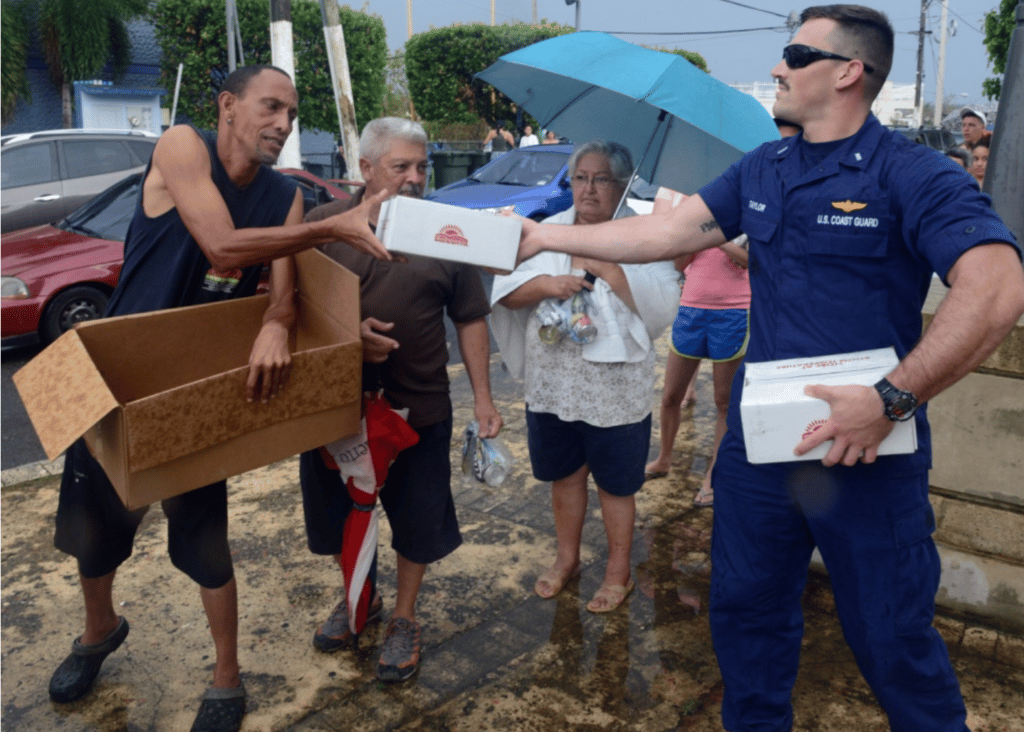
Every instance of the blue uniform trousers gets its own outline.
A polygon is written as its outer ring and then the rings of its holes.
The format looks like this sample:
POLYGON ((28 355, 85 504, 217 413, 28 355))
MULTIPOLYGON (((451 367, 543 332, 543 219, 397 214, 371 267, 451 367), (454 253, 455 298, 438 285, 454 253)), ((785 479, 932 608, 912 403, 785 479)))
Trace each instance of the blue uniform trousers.
POLYGON ((803 629, 801 600, 812 550, 818 546, 828 570, 845 638, 895 732, 965 732, 966 711, 946 647, 932 623, 940 573, 940 560, 931 535, 936 525, 928 497, 927 474, 892 476, 881 465, 825 468, 819 461, 753 466, 745 461, 741 438, 730 431, 723 440, 714 471, 715 500, 710 617, 714 646, 725 684, 722 714, 724 727, 731 732, 785 732, 792 728, 791 690, 797 674, 803 629))

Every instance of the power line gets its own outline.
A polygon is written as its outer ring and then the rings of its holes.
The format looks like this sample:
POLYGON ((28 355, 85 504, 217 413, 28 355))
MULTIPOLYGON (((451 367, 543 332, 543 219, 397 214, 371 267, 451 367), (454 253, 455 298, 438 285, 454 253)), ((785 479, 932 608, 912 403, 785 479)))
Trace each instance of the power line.
POLYGON ((766 27, 709 31, 673 32, 630 31, 598 31, 605 33, 615 35, 663 35, 686 36, 711 35, 765 31, 784 31, 788 29, 784 26, 773 26, 771 27, 766 27))
POLYGON ((741 3, 734 0, 722 0, 720 1, 735 5, 749 9, 773 15, 779 17, 784 18, 788 18, 788 15, 780 14, 776 12, 763 9, 741 3))
POLYGON ((980 34, 984 35, 984 32, 975 27, 961 15, 951 8, 949 8, 949 12, 955 16, 959 19, 966 25, 980 34))

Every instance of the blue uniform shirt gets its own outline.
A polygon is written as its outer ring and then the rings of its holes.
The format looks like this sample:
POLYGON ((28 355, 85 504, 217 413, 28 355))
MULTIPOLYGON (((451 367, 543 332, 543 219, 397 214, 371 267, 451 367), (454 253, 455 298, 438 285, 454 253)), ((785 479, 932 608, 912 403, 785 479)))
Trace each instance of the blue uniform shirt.
MULTIPOLYGON (((802 135, 766 143, 747 155, 699 192, 728 240, 745 232, 750 239, 751 329, 747 360, 756 362, 893 347, 901 360, 913 348, 923 332, 921 310, 934 272, 944 279, 955 261, 969 248, 989 242, 1007 242, 1017 247, 1013 236, 991 209, 990 197, 981 193, 972 177, 941 154, 884 128, 872 114, 862 128, 818 165, 803 173, 801 155, 802 135)), ((879 457, 880 469, 916 471, 930 468, 930 440, 924 408, 918 411, 919 450, 913 455, 879 457)), ((728 427, 741 435, 739 404, 742 388, 733 388, 728 427)), ((742 367, 734 384, 743 385, 742 367)))

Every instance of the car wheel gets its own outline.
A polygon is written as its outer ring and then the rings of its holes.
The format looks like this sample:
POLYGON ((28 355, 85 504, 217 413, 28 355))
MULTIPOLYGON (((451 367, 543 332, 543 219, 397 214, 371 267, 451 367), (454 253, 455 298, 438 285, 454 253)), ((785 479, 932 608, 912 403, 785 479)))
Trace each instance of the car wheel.
POLYGON ((109 296, 104 292, 91 286, 74 286, 59 293, 48 305, 40 324, 40 336, 44 343, 50 343, 78 323, 103 317, 109 296))

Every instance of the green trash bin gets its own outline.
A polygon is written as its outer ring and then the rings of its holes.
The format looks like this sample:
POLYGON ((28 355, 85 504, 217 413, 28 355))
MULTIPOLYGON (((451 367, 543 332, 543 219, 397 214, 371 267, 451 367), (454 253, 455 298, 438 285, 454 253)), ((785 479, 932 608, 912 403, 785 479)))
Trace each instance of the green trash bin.
POLYGON ((474 151, 469 153, 471 159, 469 171, 467 175, 470 175, 478 169, 486 164, 490 161, 490 153, 486 153, 482 151, 474 151))
POLYGON ((466 178, 470 174, 471 154, 467 152, 444 150, 431 153, 431 159, 434 171, 435 188, 441 188, 466 178))

